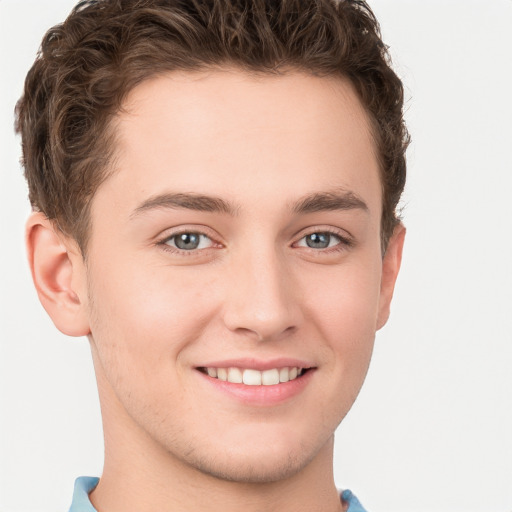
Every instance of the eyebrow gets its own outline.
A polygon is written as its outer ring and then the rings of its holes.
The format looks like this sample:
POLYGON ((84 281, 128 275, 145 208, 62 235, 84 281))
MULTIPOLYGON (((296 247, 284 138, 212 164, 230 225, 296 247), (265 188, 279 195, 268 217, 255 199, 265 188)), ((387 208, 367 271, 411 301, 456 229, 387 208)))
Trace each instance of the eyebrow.
POLYGON ((358 209, 368 212, 369 208, 361 198, 351 191, 339 190, 328 192, 320 192, 307 195, 294 204, 293 210, 295 213, 304 214, 325 211, 349 210, 358 209))
POLYGON ((205 212, 222 213, 235 216, 238 209, 232 204, 220 198, 191 193, 164 193, 150 198, 146 200, 135 209, 129 217, 134 218, 140 214, 150 210, 159 209, 186 209, 205 212))
MULTIPOLYGON (((235 217, 240 208, 236 205, 217 197, 191 193, 165 193, 148 198, 133 211, 129 218, 133 218, 147 211, 158 209, 185 209, 206 212, 227 214, 235 217)), ((340 211, 358 209, 368 212, 368 207, 364 201, 351 191, 339 190, 327 192, 318 192, 306 195, 292 205, 291 210, 298 214, 305 214, 324 211, 340 211)))

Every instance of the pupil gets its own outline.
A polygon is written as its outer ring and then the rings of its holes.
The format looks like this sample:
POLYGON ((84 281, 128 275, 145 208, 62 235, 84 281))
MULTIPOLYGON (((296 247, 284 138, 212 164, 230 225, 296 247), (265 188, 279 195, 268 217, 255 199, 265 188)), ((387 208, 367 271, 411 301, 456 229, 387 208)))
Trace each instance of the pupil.
POLYGON ((311 248, 320 248, 320 249, 328 247, 330 242, 330 235, 327 233, 314 233, 307 236, 306 241, 307 245, 311 248))
POLYGON ((184 233, 176 236, 175 244, 179 249, 188 250, 196 249, 199 245, 200 241, 200 235, 193 233, 184 233))

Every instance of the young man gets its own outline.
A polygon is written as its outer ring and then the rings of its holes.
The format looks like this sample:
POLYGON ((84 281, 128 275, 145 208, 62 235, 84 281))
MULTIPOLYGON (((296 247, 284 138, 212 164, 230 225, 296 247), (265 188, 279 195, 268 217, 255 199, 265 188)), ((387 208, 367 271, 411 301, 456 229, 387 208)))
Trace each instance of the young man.
POLYGON ((359 393, 369 364, 376 330, 386 324, 406 231, 394 213, 404 185, 407 136, 402 117, 402 85, 390 68, 374 15, 362 1, 237 1, 102 0, 81 2, 64 23, 48 31, 17 108, 17 130, 22 134, 24 166, 34 211, 27 224, 27 245, 34 282, 43 306, 62 333, 89 338, 99 390, 105 438, 105 462, 102 478, 78 478, 71 511, 262 511, 359 511, 363 508, 349 490, 339 494, 332 477, 333 434, 359 393))

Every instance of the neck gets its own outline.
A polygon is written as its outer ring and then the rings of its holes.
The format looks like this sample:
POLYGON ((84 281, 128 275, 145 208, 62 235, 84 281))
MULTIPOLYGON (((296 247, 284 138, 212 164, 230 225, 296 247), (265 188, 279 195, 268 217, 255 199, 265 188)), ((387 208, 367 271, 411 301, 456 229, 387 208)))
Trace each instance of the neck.
MULTIPOLYGON (((340 512, 342 508, 332 475, 332 462, 326 465, 324 453, 320 454, 305 468, 287 479, 274 482, 260 483, 234 482, 222 480, 201 472, 168 456, 145 452, 142 456, 134 450, 130 456, 121 459, 111 456, 107 449, 104 472, 99 484, 91 496, 91 501, 97 510, 113 512, 142 512, 158 510, 162 512, 190 512, 200 510, 204 512, 220 511, 225 512, 261 512, 261 510, 280 510, 280 512, 340 512)), ((325 449, 332 451, 329 446, 325 449)))

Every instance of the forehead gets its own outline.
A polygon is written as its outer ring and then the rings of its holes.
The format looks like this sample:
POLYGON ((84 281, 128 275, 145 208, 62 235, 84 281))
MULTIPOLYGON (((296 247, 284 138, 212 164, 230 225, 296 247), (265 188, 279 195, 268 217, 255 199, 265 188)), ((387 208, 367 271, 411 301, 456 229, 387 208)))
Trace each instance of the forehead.
POLYGON ((371 195, 364 202, 380 201, 379 171, 369 120, 351 84, 341 77, 318 77, 296 71, 281 75, 254 75, 234 69, 218 69, 198 72, 175 72, 147 80, 130 92, 114 125, 116 139, 115 158, 116 172, 100 188, 97 195, 116 194, 134 209, 142 194, 148 197, 170 190, 180 192, 196 192, 227 197, 237 203, 255 201, 273 194, 276 201, 284 203, 316 190, 343 188, 360 195, 371 195))

